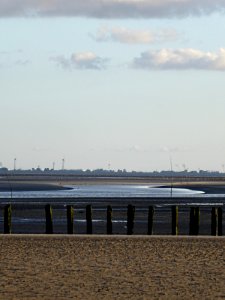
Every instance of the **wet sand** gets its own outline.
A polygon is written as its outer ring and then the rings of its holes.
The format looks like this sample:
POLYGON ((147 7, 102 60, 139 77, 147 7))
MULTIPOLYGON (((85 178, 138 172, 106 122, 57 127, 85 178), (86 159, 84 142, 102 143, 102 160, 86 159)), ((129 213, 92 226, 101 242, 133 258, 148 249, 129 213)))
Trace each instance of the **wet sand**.
POLYGON ((0 258, 1 262, 0 275, 1 280, 0 299, 130 299, 225 299, 225 271, 224 267, 225 253, 225 237, 173 237, 107 236, 76 236, 56 235, 52 236, 42 235, 16 235, 6 236, 0 235, 0 258))

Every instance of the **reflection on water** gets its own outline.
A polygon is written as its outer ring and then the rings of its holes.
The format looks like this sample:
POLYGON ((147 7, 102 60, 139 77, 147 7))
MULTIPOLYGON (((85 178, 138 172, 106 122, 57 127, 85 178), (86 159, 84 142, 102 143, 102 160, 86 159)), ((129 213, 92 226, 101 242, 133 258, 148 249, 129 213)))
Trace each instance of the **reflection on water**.
MULTIPOLYGON (((74 197, 171 197, 171 188, 163 188, 151 186, 135 185, 78 185, 76 186, 68 186, 73 188, 69 190, 47 191, 23 191, 13 192, 12 195, 13 198, 42 198, 63 197, 67 198, 74 197)), ((178 197, 197 196, 205 194, 200 191, 195 191, 188 189, 184 189, 172 188, 172 197, 178 197)), ((11 198, 11 192, 1 192, 0 198, 11 198)))

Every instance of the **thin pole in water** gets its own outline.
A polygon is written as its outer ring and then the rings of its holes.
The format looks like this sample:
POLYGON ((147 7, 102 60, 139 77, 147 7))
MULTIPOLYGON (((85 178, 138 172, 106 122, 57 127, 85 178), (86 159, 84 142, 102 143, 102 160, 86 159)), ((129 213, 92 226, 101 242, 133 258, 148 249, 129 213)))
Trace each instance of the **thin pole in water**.
POLYGON ((171 175, 171 181, 170 196, 172 199, 173 195, 173 163, 171 155, 170 157, 170 161, 171 175))

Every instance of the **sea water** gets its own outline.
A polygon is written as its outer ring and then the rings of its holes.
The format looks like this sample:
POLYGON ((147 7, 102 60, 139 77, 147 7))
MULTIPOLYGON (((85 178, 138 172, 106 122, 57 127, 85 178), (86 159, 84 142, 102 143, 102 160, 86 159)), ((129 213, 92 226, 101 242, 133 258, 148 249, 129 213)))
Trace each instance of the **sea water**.
MULTIPOLYGON (((225 206, 225 195, 207 195, 200 191, 195 191, 190 189, 166 188, 148 185, 78 185, 74 186, 68 186, 72 189, 53 191, 13 191, 12 193, 4 192, 0 192, 0 208, 2 209, 5 204, 12 203, 13 213, 12 218, 13 232, 22 233, 45 233, 45 222, 44 205, 50 203, 53 208, 53 214, 54 232, 59 233, 66 233, 66 205, 73 205, 74 209, 74 228, 75 233, 86 233, 86 222, 85 209, 87 204, 91 204, 93 208, 93 227, 94 233, 105 233, 106 223, 106 209, 107 205, 111 205, 113 209, 113 232, 126 234, 127 205, 131 204, 136 207, 135 214, 135 233, 140 234, 146 234, 148 207, 153 205, 155 209, 154 224, 154 232, 157 234, 169 234, 171 226, 171 205, 179 205, 180 234, 188 234, 189 206, 197 206, 201 207, 201 226, 202 234, 206 234, 210 232, 211 212, 211 206, 225 206)), ((0 220, 0 232, 3 232, 3 218, 1 213, 0 220)))
POLYGON ((62 197, 60 198, 85 197, 142 197, 169 197, 171 196, 176 197, 199 196, 205 193, 201 191, 194 191, 190 189, 168 188, 161 188, 156 186, 146 185, 83 185, 77 185, 75 186, 65 186, 71 188, 71 189, 49 191, 22 191, 2 192, 0 194, 0 198, 55 198, 62 197))

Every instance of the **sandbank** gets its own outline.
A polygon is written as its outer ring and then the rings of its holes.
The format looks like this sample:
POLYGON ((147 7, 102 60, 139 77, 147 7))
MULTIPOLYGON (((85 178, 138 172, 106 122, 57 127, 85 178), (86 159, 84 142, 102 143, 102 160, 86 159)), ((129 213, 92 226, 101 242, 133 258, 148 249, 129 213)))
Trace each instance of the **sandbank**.
POLYGON ((46 183, 40 182, 18 182, 13 181, 11 182, 0 182, 0 192, 7 192, 14 191, 12 192, 23 191, 46 191, 63 190, 70 189, 72 188, 59 184, 61 183, 46 183))

